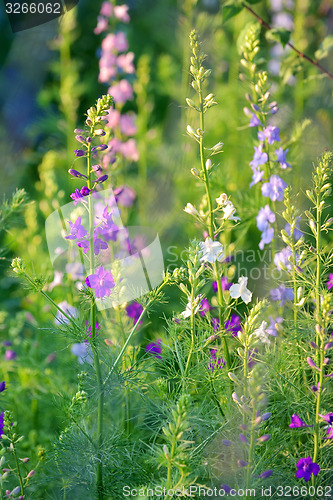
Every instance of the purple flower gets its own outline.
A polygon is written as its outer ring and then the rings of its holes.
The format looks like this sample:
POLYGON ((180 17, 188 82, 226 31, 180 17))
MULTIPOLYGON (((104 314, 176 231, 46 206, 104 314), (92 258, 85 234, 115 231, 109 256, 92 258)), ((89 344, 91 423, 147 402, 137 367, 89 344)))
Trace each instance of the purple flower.
POLYGON ((289 300, 293 300, 294 296, 294 292, 292 288, 287 288, 284 284, 280 284, 277 288, 270 290, 270 295, 273 301, 279 301, 279 306, 283 306, 285 302, 289 300))
POLYGON ((257 348, 253 348, 255 349, 250 349, 248 353, 248 367, 251 369, 256 362, 255 356, 258 352, 257 348))
POLYGON ((216 351, 215 349, 211 349, 210 351, 211 359, 210 363, 208 365, 208 370, 209 368, 212 372, 213 370, 222 368, 225 364, 225 362, 222 357, 217 358, 216 355, 216 351))
POLYGON ((74 194, 73 192, 70 196, 72 199, 74 203, 74 207, 80 201, 82 201, 84 197, 88 195, 90 192, 90 190, 85 186, 83 186, 80 190, 76 188, 74 194))
POLYGON ((86 229, 81 224, 81 216, 79 216, 73 224, 71 221, 67 221, 70 227, 70 235, 66 236, 65 239, 74 240, 79 238, 83 238, 87 233, 86 229))
POLYGON ((94 181, 97 183, 102 183, 104 182, 108 179, 108 175, 105 174, 99 177, 94 181))
MULTIPOLYGON (((228 280, 226 277, 222 277, 221 279, 222 291, 230 290, 228 289, 231 287, 232 283, 228 282, 228 280)), ((216 294, 218 290, 217 286, 217 282, 215 280, 212 284, 213 289, 216 294)))
POLYGON ((262 124, 257 116, 253 113, 251 116, 250 123, 249 127, 254 127, 261 126, 262 124))
POLYGON ((329 278, 326 284, 328 290, 332 289, 333 287, 333 273, 330 273, 329 276, 329 278))
POLYGON ((13 350, 6 350, 5 353, 5 358, 7 361, 14 360, 17 358, 17 353, 13 350))
POLYGON ((262 251, 263 250, 265 245, 270 243, 273 240, 274 236, 274 228, 269 227, 264 231, 262 232, 261 239, 259 243, 259 247, 262 251))
POLYGON ((252 161, 250 162, 250 166, 255 169, 256 169, 261 165, 265 164, 268 160, 268 156, 266 152, 263 152, 263 146, 261 145, 257 146, 259 147, 254 146, 255 152, 252 161))
POLYGON ((270 223, 274 223, 276 218, 274 213, 270 208, 268 204, 266 204, 265 207, 261 208, 260 209, 258 214, 256 218, 257 226, 260 231, 264 231, 268 228, 270 223))
POLYGON ((4 392, 2 391, 6 390, 6 386, 5 381, 4 381, 0 383, 0 392, 4 392))
POLYGON ((301 479, 299 478, 304 478, 304 479, 307 483, 310 479, 312 474, 315 476, 319 474, 320 468, 318 464, 313 462, 310 456, 306 457, 308 458, 301 458, 297 463, 297 467, 296 478, 301 479))
POLYGON ((221 484, 221 487, 224 492, 228 494, 231 492, 232 488, 225 484, 221 484))
POLYGON ((274 257, 274 263, 278 269, 282 269, 284 267, 288 269, 289 271, 291 268, 291 264, 289 260, 292 255, 292 251, 290 247, 286 247, 281 250, 281 252, 276 253, 274 257))
POLYGON ((280 141, 279 133, 280 129, 278 127, 274 126, 269 126, 258 132, 258 137, 259 141, 265 141, 267 138, 268 144, 272 144, 276 141, 280 141))
POLYGON ((261 478, 265 479, 270 477, 273 473, 273 470, 268 470, 266 471, 265 471, 259 475, 257 476, 253 476, 256 478, 261 478))
POLYGON ((278 148, 280 149, 275 150, 275 153, 277 157, 277 160, 280 164, 280 166, 282 169, 291 168, 291 166, 286 160, 286 156, 289 150, 290 149, 286 149, 284 152, 282 147, 278 148))
POLYGON ((309 427, 313 427, 310 425, 308 425, 303 421, 302 420, 298 414, 293 414, 291 418, 291 422, 289 425, 290 428, 298 428, 309 427))
POLYGON ((309 366, 319 372, 321 372, 321 369, 319 368, 318 367, 315 363, 311 357, 307 357, 307 362, 309 366))
POLYGON ((261 181, 264 175, 264 171, 259 170, 259 167, 256 168, 251 166, 253 174, 252 177, 252 181, 249 186, 250 188, 261 181))
POLYGON ((236 337, 238 332, 241 331, 240 317, 238 315, 234 314, 232 314, 231 318, 225 322, 225 323, 224 327, 227 332, 231 332, 231 334, 235 337, 236 337))
POLYGON ((84 364, 82 363, 86 362, 90 364, 93 364, 93 359, 92 350, 90 344, 86 342, 81 342, 83 343, 75 343, 72 345, 71 350, 72 354, 73 354, 78 357, 78 360, 79 364, 84 364))
POLYGON ((94 240, 94 253, 95 255, 99 255, 99 252, 108 248, 108 244, 99 238, 98 239, 95 235, 94 240))
POLYGON ((278 334, 276 326, 276 324, 280 324, 283 322, 283 318, 282 317, 278 317, 274 319, 272 316, 269 316, 270 321, 270 325, 268 326, 266 330, 268 334, 274 336, 275 338, 278 334))
POLYGON ((275 175, 271 175, 269 182, 264 183, 261 187, 262 195, 266 197, 268 197, 273 201, 282 201, 284 196, 284 191, 287 186, 287 185, 279 176, 275 175))
POLYGON ((135 190, 130 187, 126 185, 124 185, 114 190, 114 194, 116 198, 117 203, 118 203, 123 206, 128 206, 126 207, 132 206, 136 197, 136 193, 135 190))
POLYGON ((68 173, 74 177, 79 178, 83 178, 87 179, 87 176, 83 174, 78 171, 73 169, 70 169, 69 168, 68 173))
POLYGON ((77 243, 77 246, 82 249, 85 254, 87 254, 88 250, 89 250, 90 244, 88 240, 81 240, 81 241, 77 243))
POLYGON ((162 355, 162 349, 161 344, 162 340, 161 339, 157 339, 156 343, 154 342, 149 343, 145 348, 145 352, 153 354, 156 358, 162 359, 161 353, 162 355))
MULTIPOLYGON (((86 320, 86 325, 87 327, 86 332, 87 336, 91 337, 91 327, 88 320, 86 320)), ((100 326, 98 322, 96 322, 95 325, 95 333, 99 331, 100 330, 100 326)))
POLYGON ((88 287, 94 289, 97 298, 102 298, 106 296, 110 296, 111 290, 115 285, 114 280, 112 275, 110 271, 105 270, 103 266, 100 266, 96 272, 96 273, 88 276, 85 281, 88 287))
POLYGON ((76 157, 81 157, 85 155, 85 151, 83 150, 74 150, 74 153, 76 157))
POLYGON ((201 300, 200 305, 200 314, 201 316, 205 316, 205 315, 211 308, 211 307, 207 298, 205 298, 201 300))
POLYGON ((324 438, 322 439, 333 439, 333 425, 331 428, 330 426, 327 430, 327 436, 324 438))
MULTIPOLYGON (((134 301, 126 307, 126 312, 129 318, 133 318, 133 324, 134 326, 137 322, 143 310, 143 309, 142 305, 137 302, 134 301)), ((141 320, 139 325, 141 325, 142 321, 141 320)))
MULTIPOLYGON (((302 231, 300 230, 299 225, 300 217, 296 217, 296 225, 293 232, 293 238, 294 236, 295 240, 299 240, 303 235, 302 231)), ((286 232, 287 232, 290 237, 291 234, 290 225, 291 224, 287 223, 284 228, 286 232)))
POLYGON ((324 415, 320 414, 319 415, 320 417, 329 424, 332 425, 333 425, 333 414, 332 412, 324 415))
POLYGON ((220 322, 219 318, 212 318, 211 320, 211 324, 214 331, 217 332, 220 330, 220 322))

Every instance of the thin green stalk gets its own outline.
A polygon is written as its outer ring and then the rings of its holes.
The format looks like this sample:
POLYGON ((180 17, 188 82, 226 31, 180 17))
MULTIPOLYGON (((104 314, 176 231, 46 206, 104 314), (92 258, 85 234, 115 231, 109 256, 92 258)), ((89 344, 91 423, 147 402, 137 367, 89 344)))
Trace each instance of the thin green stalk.
MULTIPOLYGON (((251 484, 252 466, 253 459, 255 446, 255 429, 253 424, 252 424, 250 436, 250 442, 248 459, 248 463, 246 477, 246 490, 247 492, 250 488, 251 484)), ((252 421, 253 423, 255 420, 256 416, 256 412, 255 408, 253 408, 252 421)), ((248 495, 246 495, 246 500, 248 497, 248 495)))
MULTIPOLYGON (((209 216, 208 228, 208 232, 211 239, 214 240, 214 218, 212 200, 207 169, 205 163, 204 133, 204 108, 202 91, 201 82, 198 80, 199 110, 200 108, 200 127, 202 134, 200 133, 199 142, 201 169, 204 175, 204 181, 208 205, 209 216)), ((223 303, 223 294, 221 281, 217 261, 213 265, 214 273, 216 278, 218 293, 219 314, 220 328, 222 329, 224 325, 224 317, 222 309, 223 303)), ((231 369, 231 362, 228 344, 225 334, 223 336, 223 347, 228 369, 231 369)))
POLYGON ((20 467, 19 462, 17 456, 15 444, 12 441, 13 448, 13 452, 17 469, 18 476, 20 485, 20 491, 22 496, 24 496, 24 487, 22 477, 20 470, 20 467))
POLYGON ((189 353, 184 372, 184 376, 183 383, 185 383, 185 381, 191 361, 192 356, 194 348, 195 340, 195 328, 194 307, 194 286, 192 286, 191 293, 191 315, 190 319, 191 329, 191 344, 189 353))

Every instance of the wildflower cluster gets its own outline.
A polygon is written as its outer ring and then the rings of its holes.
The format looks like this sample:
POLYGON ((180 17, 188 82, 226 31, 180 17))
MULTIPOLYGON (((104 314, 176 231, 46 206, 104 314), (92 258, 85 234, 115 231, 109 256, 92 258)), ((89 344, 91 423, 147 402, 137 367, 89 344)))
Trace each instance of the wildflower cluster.
POLYGON ((258 25, 251 25, 245 37, 244 44, 241 49, 243 53, 241 64, 248 70, 251 87, 251 93, 246 94, 246 98, 250 104, 251 109, 245 106, 244 112, 250 119, 249 126, 257 130, 258 145, 254 147, 254 155, 250 164, 252 171, 252 180, 250 187, 260 184, 262 196, 269 199, 265 206, 260 209, 256 219, 258 229, 262 232, 259 247, 262 251, 265 245, 271 243, 274 237, 274 225, 276 221, 276 202, 283 200, 287 184, 280 176, 280 171, 292 168, 286 158, 289 148, 278 147, 276 143, 280 143, 280 129, 272 123, 271 117, 275 115, 279 109, 277 103, 271 100, 271 94, 269 88, 267 72, 257 70, 257 64, 259 49, 259 33, 260 29, 258 25))

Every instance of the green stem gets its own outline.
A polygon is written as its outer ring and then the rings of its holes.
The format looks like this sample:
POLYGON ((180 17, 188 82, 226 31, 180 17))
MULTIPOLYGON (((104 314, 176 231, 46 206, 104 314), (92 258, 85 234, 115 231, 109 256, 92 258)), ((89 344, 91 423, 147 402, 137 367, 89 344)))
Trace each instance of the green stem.
MULTIPOLYGON (((252 466, 254 452, 255 444, 255 429, 254 424, 252 424, 250 438, 250 445, 249 450, 248 461, 246 479, 246 490, 247 492, 250 488, 251 484, 252 466)), ((256 417, 256 411, 254 407, 252 418, 252 422, 254 422, 256 417)), ((246 495, 246 500, 248 497, 248 495, 246 495)))
POLYGON ((24 487, 22 477, 21 475, 19 462, 17 456, 15 444, 12 441, 11 443, 13 447, 13 452, 17 469, 18 476, 20 485, 20 491, 22 496, 24 496, 24 487))
POLYGON ((184 373, 183 383, 184 385, 185 381, 191 361, 192 356, 194 348, 195 340, 195 328, 194 307, 194 292, 195 294, 194 286, 192 286, 191 293, 191 315, 190 319, 191 329, 191 344, 190 349, 185 368, 184 373))
MULTIPOLYGON (((200 128, 202 132, 199 138, 200 159, 201 165, 201 171, 204 175, 204 181, 208 205, 209 216, 208 227, 208 232, 211 239, 214 240, 214 216, 208 173, 205 163, 205 155, 204 140, 203 136, 204 132, 204 109, 201 82, 199 79, 198 82, 199 108, 200 110, 200 128)), ((213 265, 214 272, 217 284, 218 294, 220 329, 224 328, 224 317, 222 309, 223 303, 223 294, 221 281, 217 261, 213 265)), ((231 362, 227 339, 224 331, 223 340, 223 347, 228 369, 231 369, 231 362)))

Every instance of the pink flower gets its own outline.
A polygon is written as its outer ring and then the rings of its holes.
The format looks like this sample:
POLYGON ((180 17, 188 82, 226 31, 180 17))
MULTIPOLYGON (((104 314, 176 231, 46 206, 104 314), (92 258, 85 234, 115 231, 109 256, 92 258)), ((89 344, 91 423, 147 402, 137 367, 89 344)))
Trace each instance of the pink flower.
POLYGON ((101 7, 100 14, 103 16, 107 17, 111 17, 113 13, 113 6, 110 2, 106 1, 104 2, 103 2, 101 7))
POLYGON ((119 124, 121 133, 128 136, 132 136, 136 134, 137 132, 137 128, 135 122, 135 117, 134 113, 129 113, 122 115, 120 118, 120 122, 119 124))
POLYGON ((114 35, 114 43, 115 49, 119 52, 126 52, 128 49, 128 43, 126 35, 124 32, 119 32, 114 35))
POLYGON ((97 25, 95 29, 94 28, 94 33, 97 35, 107 30, 108 28, 108 21, 105 17, 101 16, 98 16, 97 25))
POLYGON ((123 72, 128 74, 132 74, 136 71, 135 70, 133 63, 134 57, 134 53, 132 52, 127 52, 129 53, 119 55, 117 59, 117 66, 122 69, 123 72))
POLYGON ((130 19, 128 12, 129 7, 128 6, 124 4, 125 5, 115 6, 114 7, 114 14, 115 18, 122 22, 127 23, 131 20, 130 19))
POLYGON ((123 79, 118 82, 118 83, 113 85, 109 88, 108 92, 114 99, 116 103, 123 104, 128 100, 134 99, 133 98, 133 89, 131 85, 127 80, 123 79))
POLYGON ((111 108, 109 111, 109 113, 106 117, 106 118, 108 121, 107 127, 112 128, 112 129, 118 126, 119 125, 120 117, 120 112, 117 110, 111 108))
POLYGON ((136 140, 132 138, 127 141, 122 143, 120 149, 120 151, 125 158, 132 161, 137 162, 139 159, 139 154, 136 145, 136 140))

